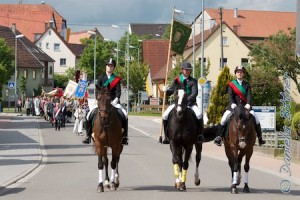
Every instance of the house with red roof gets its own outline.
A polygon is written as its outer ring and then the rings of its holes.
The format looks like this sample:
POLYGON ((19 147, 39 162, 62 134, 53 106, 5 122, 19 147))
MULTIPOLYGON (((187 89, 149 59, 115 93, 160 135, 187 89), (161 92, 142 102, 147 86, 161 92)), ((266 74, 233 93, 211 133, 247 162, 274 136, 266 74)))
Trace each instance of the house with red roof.
POLYGON ((103 40, 104 39, 102 35, 98 30, 99 29, 95 28, 92 30, 86 30, 75 32, 70 32, 70 34, 68 34, 68 40, 67 38, 68 43, 75 44, 82 44, 81 40, 84 39, 92 39, 95 37, 91 34, 87 32, 90 31, 95 32, 98 37, 103 40))
POLYGON ((66 38, 67 28, 67 23, 65 19, 50 5, 43 2, 40 4, 0 4, 0 25, 8 27, 12 27, 12 24, 16 24, 19 31, 23 34, 32 42, 36 41, 45 31, 49 27, 55 29, 62 37, 66 38))

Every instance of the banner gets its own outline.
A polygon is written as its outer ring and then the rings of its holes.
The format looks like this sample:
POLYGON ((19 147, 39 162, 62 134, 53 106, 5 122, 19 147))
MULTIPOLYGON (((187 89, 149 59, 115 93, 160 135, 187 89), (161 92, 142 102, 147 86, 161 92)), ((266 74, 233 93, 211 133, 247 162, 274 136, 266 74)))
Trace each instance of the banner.
POLYGON ((88 82, 85 80, 79 80, 78 85, 75 91, 75 98, 84 98, 84 97, 87 87, 88 82))
POLYGON ((152 88, 153 88, 151 76, 150 70, 149 68, 149 72, 148 75, 146 79, 146 91, 148 95, 148 96, 152 96, 153 95, 153 91, 152 88))
POLYGON ((65 89, 63 96, 68 97, 66 98, 71 98, 75 92, 76 89, 78 84, 75 82, 71 80, 69 80, 67 87, 65 89))
POLYGON ((178 54, 182 55, 184 51, 186 45, 189 39, 192 29, 184 24, 181 23, 175 20, 173 20, 173 31, 171 41, 171 50, 178 54))

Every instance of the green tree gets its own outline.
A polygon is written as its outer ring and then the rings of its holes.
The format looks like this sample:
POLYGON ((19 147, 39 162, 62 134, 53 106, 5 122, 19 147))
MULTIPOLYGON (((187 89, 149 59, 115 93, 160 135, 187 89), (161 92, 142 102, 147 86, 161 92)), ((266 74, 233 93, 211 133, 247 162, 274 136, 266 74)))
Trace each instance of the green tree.
POLYGON ((59 74, 55 73, 54 76, 54 87, 66 88, 65 87, 67 86, 68 82, 68 80, 70 80, 67 74, 59 74))
POLYGON ((23 100, 24 98, 23 94, 24 96, 26 89, 27 85, 26 87, 27 82, 25 77, 23 75, 20 80, 20 88, 21 92, 22 98, 23 100))
POLYGON ((13 49, 12 49, 7 45, 6 41, 2 38, 0 38, 0 93, 1 95, 2 85, 7 83, 7 82, 14 73, 14 54, 13 49))
POLYGON ((300 65, 295 57, 295 49, 296 33, 296 29, 288 29, 289 33, 284 32, 282 30, 271 36, 270 36, 266 42, 261 43, 254 45, 249 54, 252 57, 255 64, 254 66, 264 67, 268 71, 271 69, 275 69, 279 76, 287 73, 290 78, 294 81, 297 86, 298 93, 300 90, 300 85, 298 79, 300 72, 300 65))
POLYGON ((207 111, 208 120, 208 124, 211 123, 215 124, 219 123, 224 112, 225 111, 228 104, 228 95, 227 90, 228 84, 234 77, 230 74, 230 70, 226 65, 218 77, 217 84, 213 90, 212 93, 210 100, 210 104, 207 111))

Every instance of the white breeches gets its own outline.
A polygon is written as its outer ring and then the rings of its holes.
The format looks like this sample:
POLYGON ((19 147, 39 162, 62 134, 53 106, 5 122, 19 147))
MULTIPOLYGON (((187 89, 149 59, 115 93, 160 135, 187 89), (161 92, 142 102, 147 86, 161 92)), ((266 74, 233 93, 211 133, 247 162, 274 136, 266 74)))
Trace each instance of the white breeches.
MULTIPOLYGON (((224 126, 228 119, 227 118, 230 113, 231 115, 231 111, 230 110, 226 110, 222 117, 220 124, 223 126, 224 126)), ((255 118, 256 124, 259 124, 260 122, 257 116, 253 110, 250 111, 250 112, 255 118)))
MULTIPOLYGON (((163 120, 168 120, 168 117, 170 113, 175 106, 175 104, 170 105, 168 108, 167 108, 163 114, 163 120)), ((202 116, 200 111, 196 105, 191 106, 193 107, 188 107, 191 108, 193 110, 197 118, 197 119, 201 119, 202 116)))
MULTIPOLYGON (((126 110, 119 104, 115 104, 117 105, 112 105, 118 109, 121 109, 127 120, 128 117, 128 114, 126 110)), ((97 104, 96 106, 95 104, 94 108, 89 111, 86 117, 86 119, 89 119, 89 117, 92 111, 96 108, 98 108, 97 104)))

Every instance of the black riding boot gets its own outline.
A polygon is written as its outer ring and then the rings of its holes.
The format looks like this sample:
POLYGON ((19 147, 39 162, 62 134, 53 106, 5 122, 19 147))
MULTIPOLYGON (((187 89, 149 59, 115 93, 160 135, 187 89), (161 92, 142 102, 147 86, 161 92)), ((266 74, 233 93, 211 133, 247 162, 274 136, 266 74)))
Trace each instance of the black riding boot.
POLYGON ((260 124, 261 123, 257 124, 255 122, 255 129, 257 134, 259 145, 262 145, 266 143, 265 139, 264 141, 262 137, 262 132, 260 124))
POLYGON ((93 112, 92 110, 91 113, 88 119, 86 119, 86 136, 82 141, 82 143, 86 144, 90 144, 91 143, 92 131, 92 127, 93 129, 92 125, 93 119, 97 111, 97 108, 94 108, 93 112))
POLYGON ((170 142, 168 136, 168 120, 163 120, 164 130, 164 136, 165 136, 162 142, 164 144, 170 144, 170 142))
POLYGON ((205 139, 203 135, 203 119, 198 119, 197 122, 197 130, 198 128, 197 137, 197 141, 198 143, 202 143, 206 140, 205 139))
POLYGON ((124 119, 122 125, 123 123, 123 128, 122 141, 123 146, 124 145, 128 145, 128 119, 124 119))
POLYGON ((224 136, 225 128, 226 127, 220 124, 218 128, 217 136, 214 141, 214 144, 218 145, 216 146, 221 146, 222 144, 222 136, 224 136))

